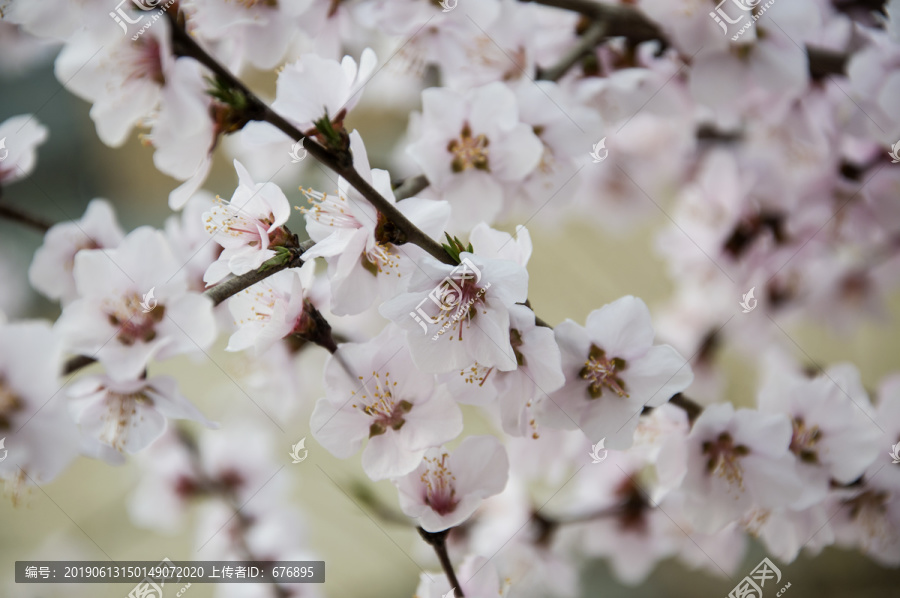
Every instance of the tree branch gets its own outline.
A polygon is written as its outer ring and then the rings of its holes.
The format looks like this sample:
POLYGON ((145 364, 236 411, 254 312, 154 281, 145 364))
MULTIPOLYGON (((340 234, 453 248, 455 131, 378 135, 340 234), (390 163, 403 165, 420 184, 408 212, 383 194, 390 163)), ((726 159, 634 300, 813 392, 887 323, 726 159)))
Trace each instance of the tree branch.
POLYGON ((168 13, 171 22, 173 50, 177 55, 191 57, 210 69, 222 81, 245 96, 248 103, 243 115, 246 119, 268 122, 296 141, 301 141, 308 153, 343 178, 392 223, 405 234, 406 241, 417 245, 441 262, 449 264, 455 263, 439 243, 427 235, 416 226, 354 169, 351 154, 337 154, 303 134, 299 129, 274 111, 198 44, 177 22, 177 18, 168 13))
POLYGON ((423 539, 433 547, 448 580, 455 593, 456 598, 466 598, 458 580, 449 557, 446 546, 446 538, 449 530, 445 530, 438 532, 428 532, 419 526, 418 530, 423 539))
MULTIPOLYGON (((303 263, 299 256, 312 247, 315 243, 309 240, 300 243, 298 247, 292 249, 293 259, 288 260, 281 264, 263 269, 261 268, 233 278, 207 289, 203 294, 212 299, 214 305, 218 305, 230 297, 276 273, 289 268, 298 267, 303 263)), ((83 355, 78 355, 67 360, 63 369, 63 375, 68 375, 95 362, 95 358, 83 355)), ((330 353, 334 351, 329 348, 330 353)))
POLYGON ((539 80, 557 81, 573 66, 584 56, 589 53, 606 37, 607 23, 601 20, 595 20, 588 28, 575 46, 566 54, 562 57, 558 63, 546 69, 539 69, 536 78, 539 80))
POLYGON ((206 290, 203 294, 212 299, 214 305, 218 305, 235 294, 280 271, 290 268, 302 266, 303 262, 300 256, 314 245, 314 241, 308 240, 300 244, 298 248, 292 250, 293 258, 281 264, 263 269, 259 269, 230 279, 220 283, 206 290))
MULTIPOLYGON (((604 22, 607 26, 608 37, 624 37, 633 43, 655 40, 662 42, 664 48, 669 45, 667 38, 663 35, 662 30, 652 20, 637 9, 626 5, 617 5, 601 4, 593 0, 518 0, 522 2, 529 2, 579 13, 597 21, 604 22)), ((830 75, 844 75, 849 56, 844 53, 806 46, 811 78, 818 79, 830 75)))
POLYGON ((428 187, 430 183, 424 175, 417 175, 419 176, 410 177, 403 181, 395 190, 395 196, 398 201, 404 199, 415 196, 416 195, 428 187))
POLYGON ((52 225, 52 224, 11 206, 0 204, 0 217, 26 225, 42 233, 46 233, 52 225))

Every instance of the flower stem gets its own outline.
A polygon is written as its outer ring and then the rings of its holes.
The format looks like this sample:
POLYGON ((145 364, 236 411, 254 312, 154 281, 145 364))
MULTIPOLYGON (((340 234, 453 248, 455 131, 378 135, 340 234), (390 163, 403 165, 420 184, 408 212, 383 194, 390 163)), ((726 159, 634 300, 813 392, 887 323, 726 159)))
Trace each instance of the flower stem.
POLYGON ((456 598, 464 598, 464 594, 459 583, 448 554, 446 546, 446 540, 449 530, 443 530, 439 532, 428 532, 419 526, 418 530, 423 539, 432 546, 439 560, 443 570, 450 584, 454 591, 456 598))

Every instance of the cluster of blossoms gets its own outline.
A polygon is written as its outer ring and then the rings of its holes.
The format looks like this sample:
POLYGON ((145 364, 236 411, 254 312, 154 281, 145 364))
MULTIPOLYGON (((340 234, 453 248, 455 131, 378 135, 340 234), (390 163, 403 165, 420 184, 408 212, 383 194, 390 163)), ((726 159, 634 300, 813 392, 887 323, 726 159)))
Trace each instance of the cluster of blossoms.
MULTIPOLYGON (((189 501, 207 497, 197 535, 202 559, 298 560, 312 555, 302 517, 279 482, 270 437, 234 417, 212 422, 156 364, 184 354, 203 358, 218 341, 242 358, 242 383, 276 399, 264 407, 286 421, 301 416, 309 436, 337 459, 359 458, 365 476, 395 485, 398 509, 442 557, 443 574, 423 571, 415 596, 578 596, 580 565, 603 557, 621 582, 638 585, 667 557, 717 575, 737 573, 751 535, 782 563, 833 545, 858 549, 885 566, 900 567, 900 469, 889 451, 900 444, 900 373, 886 376, 871 393, 852 363, 805 369, 793 354, 792 324, 824 321, 846 335, 872 316, 887 318, 886 301, 900 287, 899 113, 890 106, 900 74, 900 0, 873 14, 824 0, 774 4, 755 16, 735 0, 724 23, 696 0, 642 0, 626 3, 495 0, 327 0, 137 2, 116 7, 106 0, 8 0, 2 24, 28 43, 57 43, 56 74, 65 89, 87 101, 100 140, 119 147, 139 129, 159 171, 182 182, 167 197, 173 214, 162 228, 121 229, 110 201, 93 198, 80 219, 49 226, 27 274, 33 289, 61 306, 56 322, 0 319, 0 433, 9 452, 0 472, 15 498, 29 485, 51 482, 79 455, 119 463, 138 452, 145 476, 129 508, 135 524, 177 532, 189 501), (543 322, 529 301, 530 227, 555 226, 574 215, 610 235, 632 231, 662 212, 668 219, 655 241, 675 289, 656 319, 636 296, 600 301, 583 321, 543 322), (365 100, 376 107, 417 106, 393 154, 369 161, 365 133, 344 126, 369 86, 365 100), (335 189, 289 191, 272 180, 302 149, 336 173, 335 189), (752 405, 736 406, 727 394, 721 354, 733 347, 762 372, 752 405), (202 190, 215 156, 230 153, 238 183, 228 200, 202 190), (251 69, 278 71, 275 96, 269 107, 238 79, 251 69), (306 359, 318 346, 331 353, 324 365, 306 359)), ((33 114, 0 123, 0 187, 30 175, 48 131, 33 114)), ((314 588, 223 585, 216 596, 314 596, 314 588)))

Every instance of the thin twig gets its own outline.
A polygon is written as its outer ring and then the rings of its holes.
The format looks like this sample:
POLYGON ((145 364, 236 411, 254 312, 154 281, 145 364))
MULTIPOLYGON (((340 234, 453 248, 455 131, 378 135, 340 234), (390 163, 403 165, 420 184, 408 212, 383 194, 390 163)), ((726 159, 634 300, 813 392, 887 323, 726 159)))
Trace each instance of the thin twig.
POLYGON ((465 596, 456 575, 448 554, 446 546, 446 538, 449 530, 444 530, 437 532, 428 532, 419 526, 418 531, 424 540, 433 547, 444 572, 450 584, 454 591, 456 598, 464 598, 465 596))
POLYGON ((304 263, 300 256, 314 245, 314 241, 308 240, 300 244, 299 248, 293 250, 294 258, 281 264, 264 269, 259 269, 230 279, 206 290, 204 294, 212 300, 214 305, 218 305, 235 294, 282 270, 300 266, 304 263))
POLYGON ((539 69, 537 79, 542 80, 557 81, 584 56, 589 53, 606 37, 607 23, 599 20, 593 22, 575 46, 554 65, 545 69, 539 69))
POLYGON ((696 420, 703 411, 703 407, 697 403, 680 393, 678 393, 672 397, 669 402, 685 411, 691 425, 696 420))
POLYGON ((430 184, 429 180, 423 175, 406 178, 394 191, 396 199, 400 200, 415 196, 422 191, 427 188, 430 184))
MULTIPOLYGON (((625 5, 602 4, 593 0, 519 0, 579 13, 597 21, 603 21, 608 25, 608 37, 624 37, 633 43, 655 40, 661 41, 664 47, 668 46, 668 41, 658 26, 638 9, 625 5)), ((808 57, 810 75, 816 79, 831 75, 844 75, 849 56, 848 54, 807 46, 806 49, 808 57)))
POLYGON ((31 215, 19 209, 8 205, 0 204, 0 217, 26 225, 42 233, 46 233, 53 224, 47 222, 40 218, 31 215))
POLYGON ((454 261, 439 243, 426 234, 414 224, 354 169, 351 156, 336 154, 307 136, 290 122, 275 112, 197 43, 185 30, 169 12, 171 22, 173 49, 177 55, 191 57, 210 69, 224 83, 242 93, 247 101, 243 116, 250 120, 268 122, 296 141, 302 141, 303 146, 313 157, 343 178, 405 235, 405 242, 409 242, 417 245, 441 262, 453 265, 454 261))

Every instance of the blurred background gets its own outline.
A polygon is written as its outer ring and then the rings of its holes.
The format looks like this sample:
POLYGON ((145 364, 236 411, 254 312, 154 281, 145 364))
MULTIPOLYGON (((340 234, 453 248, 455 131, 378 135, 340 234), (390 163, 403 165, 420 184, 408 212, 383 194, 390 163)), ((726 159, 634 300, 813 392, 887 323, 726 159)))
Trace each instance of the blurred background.
MULTIPOLYGON (((243 419, 270 431, 276 458, 285 466, 276 474, 306 515, 307 544, 326 565, 324 596, 362 598, 413 596, 421 568, 435 572, 439 567, 414 529, 386 522, 364 509, 352 490, 356 482, 367 481, 356 458, 339 462, 316 444, 308 430, 308 416, 318 392, 289 398, 299 406, 290 421, 279 421, 284 433, 262 413, 268 398, 244 381, 248 373, 241 355, 224 353, 224 336, 209 357, 154 365, 153 371, 177 376, 183 391, 208 417, 226 426, 243 419), (290 447, 305 436, 310 457, 301 464, 291 464, 290 447)), ((142 472, 133 462, 117 467, 82 458, 53 483, 31 490, 16 508, 7 493, 0 502, 0 596, 117 598, 127 595, 131 585, 14 585, 13 561, 29 559, 203 560, 196 520, 190 518, 182 533, 170 536, 136 527, 128 516, 128 503, 142 472)), ((108 198, 126 231, 145 224, 160 228, 170 214, 165 197, 179 183, 160 174, 152 165, 152 148, 144 147, 136 136, 122 149, 108 148, 98 141, 86 104, 65 91, 55 79, 49 61, 27 73, 0 73, 0 122, 16 114, 33 113, 49 129, 49 140, 39 148, 37 170, 28 178, 3 189, 2 200, 51 222, 79 219, 91 198, 108 198)), ((567 222, 545 228, 539 218, 529 223, 535 248, 530 264, 530 299, 537 312, 552 325, 569 318, 582 322, 590 311, 627 293, 642 297, 653 310, 668 298, 671 288, 664 265, 654 250, 654 235, 671 221, 660 211, 628 236, 616 237, 583 223, 567 222)), ((858 553, 828 548, 815 559, 803 554, 791 565, 780 564, 790 597, 900 597, 900 573, 880 567, 858 553)), ((860 368, 867 389, 898 366, 900 299, 893 298, 889 321, 864 324, 854 336, 838 337, 828 328, 809 325, 788 331, 799 347, 791 346, 802 363, 808 356, 823 366, 849 360, 860 368)), ((643 585, 633 588, 616 583, 603 561, 584 568, 585 596, 624 597, 645 596, 674 597, 724 597, 766 554, 754 541, 734 579, 717 578, 671 561, 663 562, 643 585)), ((58 317, 58 308, 28 289, 27 269, 41 235, 16 223, 0 220, 0 308, 10 319, 58 317)), ((391 112, 377 111, 364 99, 347 124, 362 131, 374 166, 387 167, 389 151, 404 132, 412 106, 394 105, 391 112)), ((740 405, 752 403, 757 376, 736 353, 719 355, 729 373, 725 397, 740 405)), ((297 186, 329 190, 335 186, 318 168, 307 163, 287 177, 276 179, 294 205, 306 204, 297 186)), ((205 187, 224 198, 230 197, 237 181, 228 154, 219 147, 215 168, 205 187)), ((310 347, 297 364, 298 374, 319 383, 326 352, 310 347)), ((260 76, 249 80, 250 87, 272 96, 275 79, 260 76)), ((395 490, 388 481, 373 485, 386 504, 396 506, 395 490)), ((211 596, 212 587, 196 583, 186 594, 192 598, 211 596)), ((304 230, 298 211, 288 224, 294 232, 304 230)), ((473 422, 478 416, 469 409, 466 422, 473 422)))

